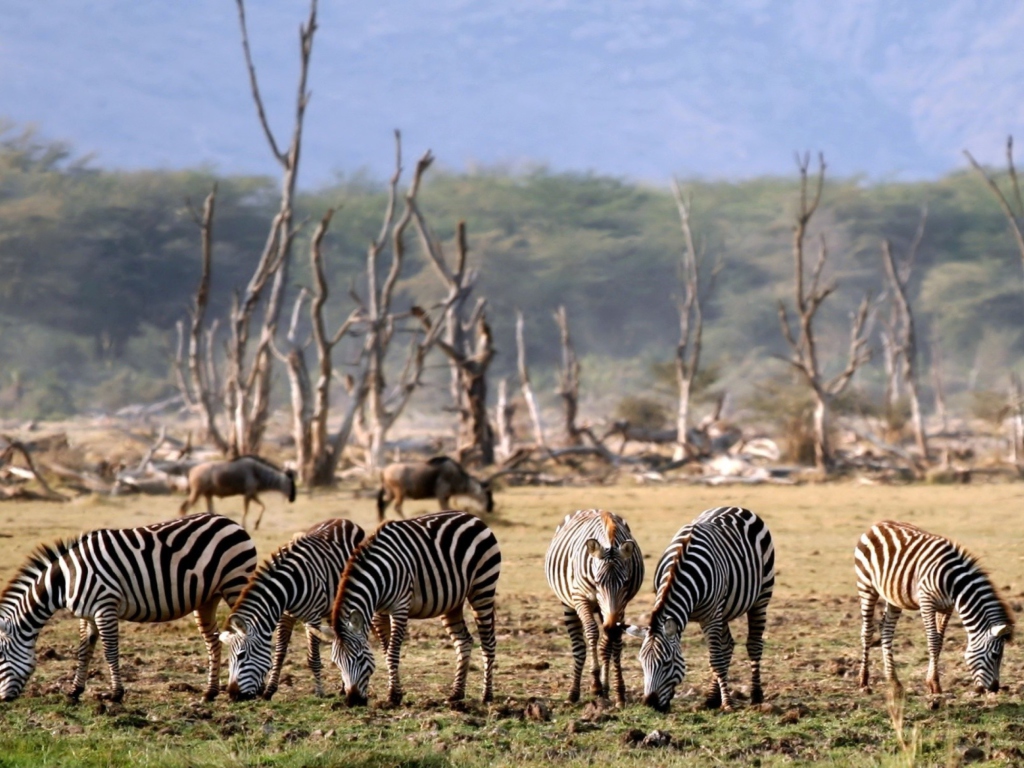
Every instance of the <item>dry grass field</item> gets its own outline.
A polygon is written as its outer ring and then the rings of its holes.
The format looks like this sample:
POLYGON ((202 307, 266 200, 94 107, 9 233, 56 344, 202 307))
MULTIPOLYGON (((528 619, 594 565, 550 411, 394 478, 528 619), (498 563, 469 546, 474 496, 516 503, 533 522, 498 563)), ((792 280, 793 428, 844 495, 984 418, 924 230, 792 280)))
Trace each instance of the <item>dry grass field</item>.
MULTIPOLYGON (((927 654, 918 615, 906 614, 897 629, 897 661, 907 692, 900 735, 887 709, 884 686, 862 695, 856 687, 859 624, 851 557, 857 535, 874 520, 901 519, 952 536, 976 553, 1018 613, 1024 597, 1024 484, 890 487, 836 484, 703 489, 678 486, 514 489, 501 492, 492 524, 503 549, 495 705, 479 704, 480 658, 471 668, 467 706, 454 710, 444 703, 455 656, 439 621, 412 624, 402 668, 407 695, 402 707, 387 709, 374 697, 367 709, 349 710, 337 696, 316 700, 299 641, 293 643, 281 690, 272 702, 229 703, 223 696, 209 705, 197 701, 206 663, 202 642, 189 620, 163 625, 122 625, 122 657, 128 691, 121 706, 100 701, 108 682, 100 653, 94 658, 92 678, 80 704, 71 706, 63 696, 73 672, 77 622, 60 613, 39 637, 39 666, 21 700, 0 706, 0 765, 252 765, 455 766, 594 765, 956 764, 977 761, 1024 765, 1024 650, 1010 645, 1003 665, 1004 692, 981 697, 971 693, 963 660, 964 634, 958 620, 951 623, 942 664, 947 695, 930 702, 922 685, 927 654), (707 679, 707 653, 696 627, 688 627, 683 643, 690 670, 667 716, 633 703, 621 709, 590 701, 570 706, 564 700, 571 660, 558 606, 543 576, 543 556, 557 522, 572 509, 603 506, 627 518, 645 554, 649 586, 657 558, 673 533, 703 509, 723 504, 747 505, 765 517, 775 537, 779 578, 770 613, 764 671, 767 704, 729 714, 699 710, 698 691, 707 679), (642 746, 636 739, 657 729, 672 736, 666 746, 642 746)), ((173 516, 180 498, 95 498, 65 505, 28 503, 0 506, 0 578, 5 582, 35 544, 94 528, 141 525, 173 516)), ((369 528, 376 520, 372 500, 340 491, 299 498, 293 506, 269 493, 263 527, 254 537, 262 556, 321 518, 344 515, 369 528)), ((643 688, 635 641, 627 641, 624 657, 630 696, 635 702, 643 688)), ((648 585, 628 611, 630 620, 644 621, 653 599, 648 585)), ((741 692, 748 682, 744 651, 738 643, 732 677, 741 692)), ((378 697, 386 685, 380 659, 370 690, 378 697)), ((239 518, 241 500, 220 501, 218 510, 239 518)), ((337 690, 339 673, 328 665, 327 688, 337 690)), ((406 513, 433 509, 426 503, 408 503, 406 513)), ((880 660, 875 650, 873 673, 880 675, 880 660)), ((746 628, 738 622, 735 633, 741 642, 746 628)))

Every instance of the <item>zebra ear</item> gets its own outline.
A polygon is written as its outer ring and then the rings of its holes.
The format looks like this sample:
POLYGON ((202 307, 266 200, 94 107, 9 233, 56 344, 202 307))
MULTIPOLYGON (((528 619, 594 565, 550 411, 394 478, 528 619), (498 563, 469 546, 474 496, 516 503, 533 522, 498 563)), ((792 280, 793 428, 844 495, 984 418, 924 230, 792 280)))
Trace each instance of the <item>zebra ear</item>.
POLYGON ((632 540, 628 540, 619 547, 619 552, 622 558, 626 560, 632 559, 637 544, 632 540))
POLYGON ((237 636, 234 632, 226 630, 220 633, 219 638, 220 643, 224 645, 228 644, 233 638, 237 636))
POLYGON ((992 638, 1007 637, 1012 634, 1012 626, 1008 624, 999 624, 991 627, 990 631, 992 638))
POLYGON ((646 638, 649 632, 649 628, 634 625, 630 625, 625 628, 625 633, 630 636, 642 639, 646 638))
POLYGON ((665 619, 663 627, 664 633, 667 638, 673 640, 678 639, 680 633, 678 623, 672 618, 670 617, 665 619))
POLYGON ((330 644, 334 642, 336 638, 335 632, 329 627, 315 627, 307 624, 306 629, 307 633, 317 638, 322 642, 330 644))
POLYGON ((246 627, 244 622, 238 615, 232 615, 227 622, 227 630, 242 635, 246 635, 246 627))
POLYGON ((351 631, 357 634, 361 634, 365 629, 365 623, 361 614, 354 610, 349 613, 347 621, 348 626, 351 631))
POLYGON ((592 538, 587 540, 585 545, 590 556, 594 558, 601 558, 603 555, 605 550, 601 543, 596 538, 592 538))

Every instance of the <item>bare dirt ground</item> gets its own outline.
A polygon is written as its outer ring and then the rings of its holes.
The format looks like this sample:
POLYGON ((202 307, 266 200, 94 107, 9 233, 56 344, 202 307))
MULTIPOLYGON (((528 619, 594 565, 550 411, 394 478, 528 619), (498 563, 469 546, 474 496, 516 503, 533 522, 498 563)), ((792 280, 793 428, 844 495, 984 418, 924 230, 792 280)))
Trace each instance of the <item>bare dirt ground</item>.
MULTIPOLYGON (((402 666, 407 700, 398 708, 385 708, 379 700, 386 683, 380 658, 368 709, 350 710, 336 696, 316 700, 298 635, 286 666, 282 688, 272 702, 198 704, 205 668, 204 646, 189 620, 163 625, 122 625, 121 651, 128 693, 122 706, 96 699, 107 687, 106 670, 98 653, 89 687, 77 707, 66 702, 77 641, 76 622, 66 614, 57 615, 39 637, 39 666, 21 700, 0 706, 0 765, 383 765, 804 764, 1024 764, 1024 659, 1017 644, 1009 646, 1003 665, 1004 692, 983 697, 971 693, 963 655, 965 636, 958 621, 952 621, 942 661, 945 696, 936 702, 924 695, 925 642, 917 614, 905 614, 897 630, 897 664, 908 693, 900 732, 887 711, 884 685, 865 695, 858 691, 859 625, 852 561, 856 537, 876 519, 902 519, 958 539, 979 556, 1016 612, 1024 599, 1024 484, 883 487, 846 484, 718 489, 624 485, 595 488, 523 488, 501 491, 491 523, 503 549, 495 704, 479 704, 480 663, 475 657, 466 706, 454 710, 444 702, 456 659, 439 621, 413 623, 402 666), (696 627, 688 628, 683 641, 690 672, 667 716, 634 703, 622 708, 586 699, 576 706, 565 703, 571 660, 560 608, 543 579, 543 557, 555 527, 565 514, 579 508, 603 507, 625 516, 643 550, 650 584, 656 560, 674 532, 705 508, 725 504, 747 505, 765 517, 775 536, 779 579, 770 613, 764 671, 767 704, 729 714, 699 710, 699 692, 707 678, 707 653, 696 627), (666 738, 642 739, 658 729, 666 738)), ((68 504, 12 503, 0 507, 0 580, 6 582, 34 545, 94 528, 140 525, 172 517, 179 497, 93 498, 68 504)), ((341 490, 299 498, 293 506, 269 493, 262 529, 254 535, 261 557, 319 519, 345 515, 371 530, 377 518, 372 500, 341 490)), ((633 703, 643 690, 635 640, 626 644, 623 663, 633 703)), ((733 680, 742 693, 749 682, 742 642, 746 627, 738 621, 733 680)), ((648 585, 631 606, 628 619, 643 624, 654 598, 648 585)), ((240 518, 241 501, 219 501, 218 511, 240 518)), ((331 665, 324 670, 329 690, 337 690, 340 678, 331 665)), ((406 514, 434 509, 430 503, 408 503, 406 514)), ((873 672, 877 681, 882 666, 875 650, 873 672)))

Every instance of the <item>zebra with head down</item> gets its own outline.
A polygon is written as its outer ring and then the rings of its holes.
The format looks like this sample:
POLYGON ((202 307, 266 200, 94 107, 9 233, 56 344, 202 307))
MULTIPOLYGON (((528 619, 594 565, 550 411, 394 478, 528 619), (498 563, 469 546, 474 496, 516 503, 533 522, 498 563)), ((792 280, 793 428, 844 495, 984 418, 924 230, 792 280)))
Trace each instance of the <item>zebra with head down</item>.
POLYGON ((706 511, 677 532, 658 564, 655 576, 656 599, 649 629, 629 628, 628 633, 644 637, 639 657, 644 674, 644 702, 659 711, 667 711, 676 688, 686 675, 686 665, 681 648, 681 634, 690 620, 697 620, 709 646, 712 679, 706 693, 705 707, 733 710, 734 702, 729 689, 728 673, 735 644, 728 626, 730 621, 746 615, 748 623, 747 649, 752 671, 751 702, 760 704, 763 700, 760 670, 767 608, 772 595, 775 578, 773 540, 764 520, 751 511, 736 507, 720 507, 706 511))

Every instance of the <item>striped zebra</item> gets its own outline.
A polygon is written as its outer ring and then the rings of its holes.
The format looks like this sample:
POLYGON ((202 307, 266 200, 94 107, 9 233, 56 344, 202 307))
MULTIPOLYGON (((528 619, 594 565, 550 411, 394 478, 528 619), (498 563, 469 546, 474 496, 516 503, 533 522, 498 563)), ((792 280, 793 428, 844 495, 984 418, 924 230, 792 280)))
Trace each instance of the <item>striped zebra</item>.
POLYGON ((681 648, 681 634, 691 619, 699 623, 708 645, 712 678, 706 692, 705 707, 731 711, 735 706, 728 685, 728 673, 735 645, 728 624, 746 613, 748 626, 746 645, 752 673, 751 703, 763 702, 760 668, 767 608, 772 595, 775 578, 773 541, 766 523, 752 511, 737 507, 720 507, 707 510, 677 532, 660 560, 655 573, 656 600, 648 631, 630 627, 629 634, 645 636, 639 657, 643 669, 645 703, 659 711, 667 711, 677 686, 685 676, 686 665, 681 648))
POLYGON ((341 670, 349 706, 366 705, 369 679, 374 670, 374 656, 367 639, 371 627, 384 647, 389 677, 388 702, 397 706, 403 695, 398 672, 401 649, 409 619, 441 618, 457 649, 457 670, 449 701, 463 700, 473 641, 464 621, 464 605, 468 602, 474 614, 484 655, 483 702, 493 699, 493 676, 496 641, 494 603, 501 562, 499 546, 491 530, 478 517, 451 509, 406 520, 385 522, 355 550, 343 573, 332 611, 331 629, 313 630, 325 641, 332 642, 332 659, 341 670))
POLYGON ((80 619, 80 642, 71 698, 76 701, 84 690, 90 661, 98 638, 101 642, 111 678, 112 700, 120 702, 125 691, 119 670, 118 621, 160 622, 178 619, 192 611, 208 650, 209 670, 205 700, 212 700, 219 691, 220 646, 215 620, 216 609, 221 598, 232 605, 247 583, 256 566, 256 549, 243 527, 219 515, 201 514, 143 527, 99 530, 82 534, 77 540, 39 546, 0 595, 0 700, 11 700, 19 696, 35 665, 35 644, 41 629, 58 609, 65 608, 80 619))
POLYGON ((876 524, 861 536, 854 552, 862 619, 862 656, 859 680, 861 688, 869 689, 869 651, 875 628, 875 608, 881 598, 885 604, 881 625, 881 644, 885 678, 898 692, 903 690, 895 672, 892 646, 896 624, 903 610, 920 610, 927 638, 929 659, 927 682, 930 694, 942 693, 939 677, 938 661, 948 620, 954 609, 958 612, 967 634, 966 660, 978 691, 998 691, 1003 648, 1013 631, 1013 614, 999 596, 989 577, 979 565, 976 558, 950 539, 930 533, 908 523, 885 521, 876 524))
POLYGON ((363 529, 348 519, 331 519, 320 523, 278 549, 257 571, 235 603, 220 639, 227 650, 229 676, 227 692, 231 700, 248 700, 260 695, 269 700, 277 690, 282 666, 296 620, 304 622, 307 628, 307 662, 314 675, 316 696, 323 696, 319 638, 309 631, 309 626, 319 628, 323 617, 329 617, 338 582, 350 555, 365 536, 363 529))
POLYGON ((611 683, 610 674, 614 672, 616 697, 619 703, 625 703, 625 688, 621 665, 623 619, 626 606, 639 590, 644 578, 644 567, 642 554, 625 520, 609 511, 590 509, 569 514, 558 527, 546 554, 545 569, 548 582, 563 606, 564 621, 570 637, 574 663, 573 680, 569 695, 569 702, 579 701, 581 680, 589 648, 592 666, 592 692, 598 696, 609 696, 611 683))

